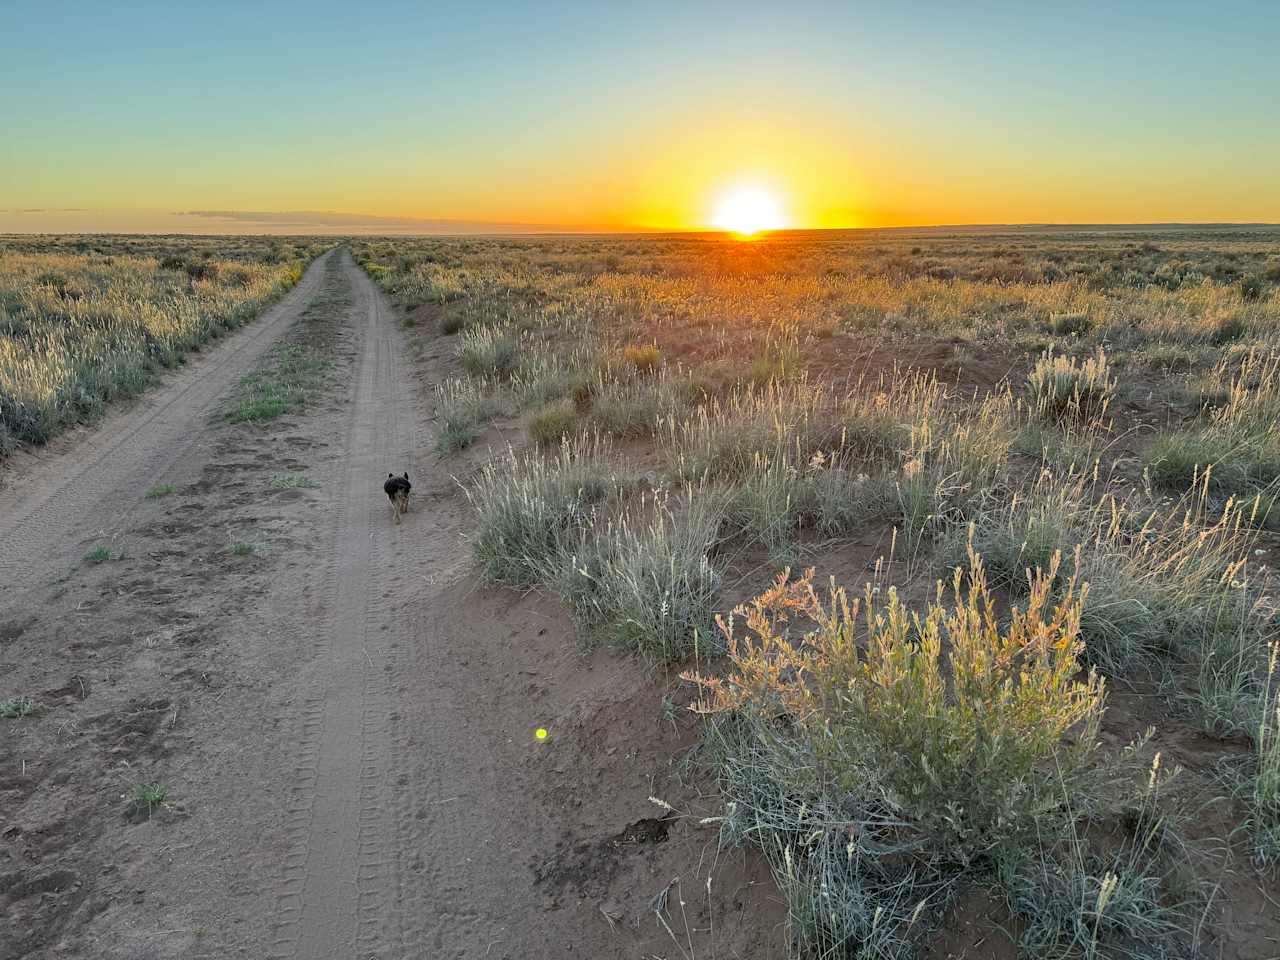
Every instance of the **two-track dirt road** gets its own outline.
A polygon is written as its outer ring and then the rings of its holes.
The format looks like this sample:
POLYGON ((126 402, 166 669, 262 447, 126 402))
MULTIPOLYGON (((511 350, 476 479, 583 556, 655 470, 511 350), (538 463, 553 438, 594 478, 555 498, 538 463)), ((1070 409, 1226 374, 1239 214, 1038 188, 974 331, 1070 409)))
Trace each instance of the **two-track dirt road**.
POLYGON ((429 381, 444 374, 445 345, 415 360, 393 309, 341 247, 320 258, 285 300, 78 442, 21 466, 0 494, 0 697, 31 696, 39 706, 33 717, 0 721, 0 957, 536 958, 677 955, 711 936, 720 956, 769 956, 740 918, 760 908, 760 889, 738 864, 702 889, 715 857, 713 832, 667 818, 646 797, 664 790, 666 759, 680 738, 658 722, 658 695, 625 660, 577 657, 564 615, 546 601, 477 587, 465 548, 466 500, 433 456, 429 381), (333 356, 331 383, 307 410, 261 426, 229 424, 219 414, 228 394, 282 342, 302 343, 333 356), (395 527, 379 487, 388 472, 407 470, 415 483, 413 511, 395 527), (674 913, 678 938, 657 923, 647 904, 678 874, 689 906, 674 913), (124 798, 136 784, 164 784, 165 802, 148 810, 124 798), (93 545, 111 551, 104 563, 81 559, 93 545), (155 484, 173 484, 172 496, 145 498, 155 484), (548 742, 531 737, 540 723, 553 726, 548 742), (284 474, 306 477, 306 485, 272 482, 284 474))

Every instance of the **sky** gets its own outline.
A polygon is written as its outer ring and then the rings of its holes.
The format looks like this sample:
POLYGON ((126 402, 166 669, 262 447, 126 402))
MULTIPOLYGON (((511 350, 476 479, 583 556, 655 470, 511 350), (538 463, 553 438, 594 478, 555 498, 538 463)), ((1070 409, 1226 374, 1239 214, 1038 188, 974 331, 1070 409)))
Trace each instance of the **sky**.
POLYGON ((809 228, 988 223, 1280 222, 1280 2, 864 3, 751 2, 539 3, 271 2, 198 4, 0 0, 0 231, 157 230, 184 232, 441 232, 547 230, 706 229, 726 194, 747 186, 772 197, 787 227, 809 228))

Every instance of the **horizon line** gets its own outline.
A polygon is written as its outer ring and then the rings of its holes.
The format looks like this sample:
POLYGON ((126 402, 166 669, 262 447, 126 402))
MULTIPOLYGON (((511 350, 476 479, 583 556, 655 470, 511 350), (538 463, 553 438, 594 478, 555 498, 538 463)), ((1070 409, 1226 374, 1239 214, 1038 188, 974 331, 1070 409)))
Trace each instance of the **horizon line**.
MULTIPOLYGON (((733 236, 733 232, 706 226, 678 227, 649 227, 637 225, 566 224, 457 218, 397 217, 314 210, 276 211, 192 210, 153 212, 105 208, 0 208, 0 215, 112 214, 138 217, 163 216, 220 222, 216 233, 233 236, 432 237, 645 236, 733 236), (261 229, 236 230, 234 225, 259 224, 261 229)), ((965 230, 1076 230, 1261 229, 1280 227, 1280 223, 1268 221, 1154 220, 1150 221, 1053 221, 930 223, 828 227, 789 227, 755 233, 749 239, 802 234, 862 233, 965 230)), ((161 226, 58 230, 55 225, 44 225, 39 229, 24 229, 18 224, 8 224, 9 229, 0 228, 0 236, 199 236, 211 233, 161 226)))

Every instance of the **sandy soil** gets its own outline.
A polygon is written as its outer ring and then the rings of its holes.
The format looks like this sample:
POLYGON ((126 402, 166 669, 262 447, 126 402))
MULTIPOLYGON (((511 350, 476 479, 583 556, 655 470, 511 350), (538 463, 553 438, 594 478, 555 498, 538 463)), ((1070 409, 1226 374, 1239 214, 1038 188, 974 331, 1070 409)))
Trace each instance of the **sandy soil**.
POLYGON ((443 372, 444 354, 411 357, 396 315, 341 248, 313 263, 298 287, 257 322, 205 353, 132 409, 112 416, 97 429, 9 472, 0 505, 0 697, 29 695, 40 705, 33 717, 0 721, 0 957, 299 957, 304 958, 781 957, 783 912, 763 865, 754 856, 717 854, 714 829, 697 823, 716 808, 704 782, 678 762, 696 737, 690 717, 662 720, 663 678, 647 678, 635 663, 603 654, 580 657, 564 612, 546 598, 479 587, 469 565, 466 498, 433 457, 429 384, 443 372), (332 352, 331 384, 307 410, 261 426, 228 424, 219 412, 236 383, 286 340, 332 352), (380 488, 387 472, 407 470, 415 483, 413 511, 395 527, 380 488), (139 783, 167 785, 167 802, 148 811, 125 797, 139 783), (276 490, 273 475, 304 473, 316 486, 276 490), (160 482, 176 485, 172 496, 148 500, 144 492, 160 482), (112 551, 101 564, 81 559, 95 545, 112 551), (248 557, 231 551, 233 542, 254 544, 248 557))

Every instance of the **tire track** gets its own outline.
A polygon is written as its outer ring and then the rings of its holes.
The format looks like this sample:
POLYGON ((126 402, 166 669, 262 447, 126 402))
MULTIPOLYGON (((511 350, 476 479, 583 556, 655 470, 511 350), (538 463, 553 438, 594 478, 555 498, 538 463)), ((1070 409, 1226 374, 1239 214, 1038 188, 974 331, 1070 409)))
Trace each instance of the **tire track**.
POLYGON ((393 783, 397 736, 393 723, 392 648, 408 642, 402 619, 382 594, 394 594, 402 584, 396 568, 414 542, 409 523, 393 527, 379 486, 388 471, 417 470, 412 460, 415 387, 398 364, 399 334, 362 274, 344 251, 344 271, 363 317, 359 355, 350 398, 341 483, 334 498, 322 604, 310 619, 320 640, 318 690, 307 700, 296 722, 298 753, 288 827, 291 848, 278 877, 275 897, 277 912, 273 957, 383 957, 401 954, 404 899, 395 893, 403 881, 397 841, 405 829, 404 798, 413 792, 410 785, 393 783))

